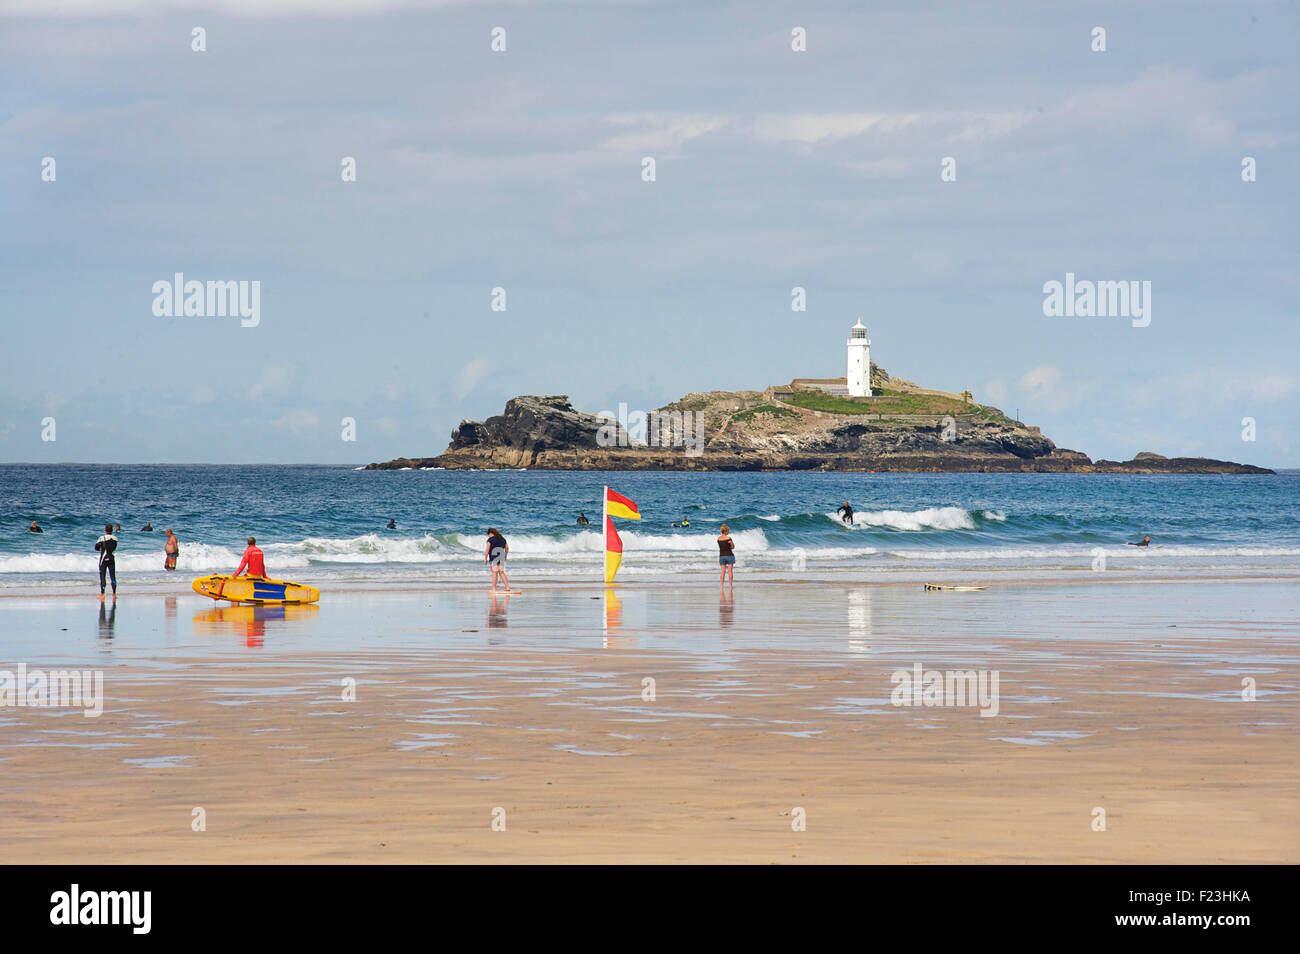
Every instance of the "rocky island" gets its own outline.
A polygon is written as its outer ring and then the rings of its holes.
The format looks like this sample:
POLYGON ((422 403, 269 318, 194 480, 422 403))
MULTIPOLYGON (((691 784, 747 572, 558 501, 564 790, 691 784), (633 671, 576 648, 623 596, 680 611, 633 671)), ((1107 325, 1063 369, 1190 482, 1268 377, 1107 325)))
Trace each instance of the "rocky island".
POLYGON ((452 432, 450 445, 442 455, 372 463, 365 469, 404 469, 693 470, 726 471, 824 470, 828 471, 1271 474, 1267 468, 1204 458, 1169 458, 1145 451, 1126 461, 1093 460, 1079 451, 1059 448, 1037 428, 1009 418, 997 408, 973 403, 969 391, 959 395, 921 388, 909 381, 894 378, 871 365, 872 397, 837 395, 836 380, 801 379, 763 391, 697 392, 649 413, 598 415, 575 410, 566 396, 518 396, 508 401, 502 414, 481 421, 464 421, 452 432))

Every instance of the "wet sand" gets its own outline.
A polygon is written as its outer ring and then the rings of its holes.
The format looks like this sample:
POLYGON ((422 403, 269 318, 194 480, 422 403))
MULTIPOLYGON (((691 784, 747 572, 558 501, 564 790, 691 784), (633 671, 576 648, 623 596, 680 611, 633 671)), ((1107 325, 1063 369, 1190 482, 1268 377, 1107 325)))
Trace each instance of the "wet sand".
POLYGON ((523 595, 495 608, 488 594, 350 597, 301 614, 218 613, 201 599, 122 601, 108 637, 86 600, 43 601, 24 614, 0 610, 6 633, 1 665, 92 665, 105 671, 105 712, 94 719, 72 709, 0 708, 0 832, 11 860, 38 862, 905 862, 1294 862, 1299 859, 1300 637, 1290 585, 1201 584, 1187 587, 1014 587, 971 594, 828 587, 738 587, 733 600, 706 589, 621 591, 613 614, 601 590, 523 595), (974 707, 907 707, 891 705, 892 674, 916 663, 928 670, 997 669, 999 714, 985 719, 974 707), (1257 699, 1242 700, 1242 679, 1255 679, 1257 699), (192 831, 194 808, 205 811, 206 831, 192 831), (356 701, 342 699, 347 678, 356 679, 356 701), (493 831, 494 810, 504 809, 505 831, 493 831), (1093 831, 1097 808, 1105 809, 1105 831, 1093 831), (654 678, 654 700, 643 698, 645 678, 654 678), (807 830, 791 830, 802 808, 807 830))

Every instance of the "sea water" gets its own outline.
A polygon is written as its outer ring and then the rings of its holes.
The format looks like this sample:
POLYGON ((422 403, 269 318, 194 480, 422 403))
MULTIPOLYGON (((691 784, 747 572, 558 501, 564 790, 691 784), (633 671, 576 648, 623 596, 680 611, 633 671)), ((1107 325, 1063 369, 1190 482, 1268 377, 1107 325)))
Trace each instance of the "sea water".
POLYGON ((735 540, 739 574, 801 580, 849 575, 855 580, 1063 577, 1111 571, 1140 575, 1273 576, 1300 572, 1300 472, 1264 476, 464 471, 370 471, 335 466, 0 465, 0 591, 87 588, 97 583, 94 545, 106 522, 122 525, 116 564, 121 588, 169 588, 198 575, 233 571, 250 534, 265 552, 268 574, 322 586, 375 588, 482 579, 485 529, 498 527, 511 543, 509 566, 516 580, 588 581, 599 578, 602 564, 601 493, 606 484, 639 504, 641 521, 615 521, 625 547, 620 582, 716 576, 718 526, 727 523, 735 540), (163 571, 163 531, 174 528, 182 546, 177 573, 163 571), (848 526, 834 512, 847 499, 856 511, 848 526), (1153 539, 1148 550, 1125 545, 1147 534, 1153 539), (46 530, 40 535, 25 532, 32 519, 46 530), (580 510, 593 522, 584 528, 574 522, 580 510))

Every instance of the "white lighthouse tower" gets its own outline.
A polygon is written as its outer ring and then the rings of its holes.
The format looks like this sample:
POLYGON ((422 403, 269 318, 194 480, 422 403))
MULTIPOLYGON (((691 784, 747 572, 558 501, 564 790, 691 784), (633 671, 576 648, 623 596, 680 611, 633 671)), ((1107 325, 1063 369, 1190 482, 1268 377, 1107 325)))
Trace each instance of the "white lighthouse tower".
POLYGON ((867 331, 860 318, 852 328, 847 343, 847 387, 849 396, 871 396, 870 371, 870 341, 867 337, 867 331))

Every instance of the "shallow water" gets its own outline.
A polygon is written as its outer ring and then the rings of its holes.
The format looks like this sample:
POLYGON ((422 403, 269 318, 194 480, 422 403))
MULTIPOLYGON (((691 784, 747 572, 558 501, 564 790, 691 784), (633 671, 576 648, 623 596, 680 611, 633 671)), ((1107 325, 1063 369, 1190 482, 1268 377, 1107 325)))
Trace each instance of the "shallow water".
POLYGON ((117 562, 123 590, 186 589, 191 577, 234 570, 248 534, 259 538, 271 575, 333 588, 402 586, 481 579, 484 530, 500 526, 511 543, 510 568, 519 581, 598 579, 603 556, 598 517, 605 483, 638 501, 644 519, 618 522, 625 547, 621 580, 663 582, 716 575, 715 537, 721 522, 729 523, 737 545, 738 573, 832 577, 869 574, 876 578, 1088 575, 1102 558, 1107 569, 1134 574, 1266 575, 1300 572, 1300 472, 1258 477, 1215 476, 769 473, 390 472, 331 467, 0 465, 0 593, 27 588, 93 589, 96 575, 93 545, 107 521, 123 524, 117 562), (175 528, 182 543, 179 570, 171 575, 162 570, 163 528, 175 528), (835 508, 848 499, 857 511, 851 526, 836 518, 835 508), (1154 549, 1127 547, 1145 533, 1153 536, 1154 549), (597 523, 581 529, 574 521, 581 510, 597 523), (40 536, 24 532, 33 518, 46 529, 40 536), (139 532, 147 520, 156 532, 139 532))

